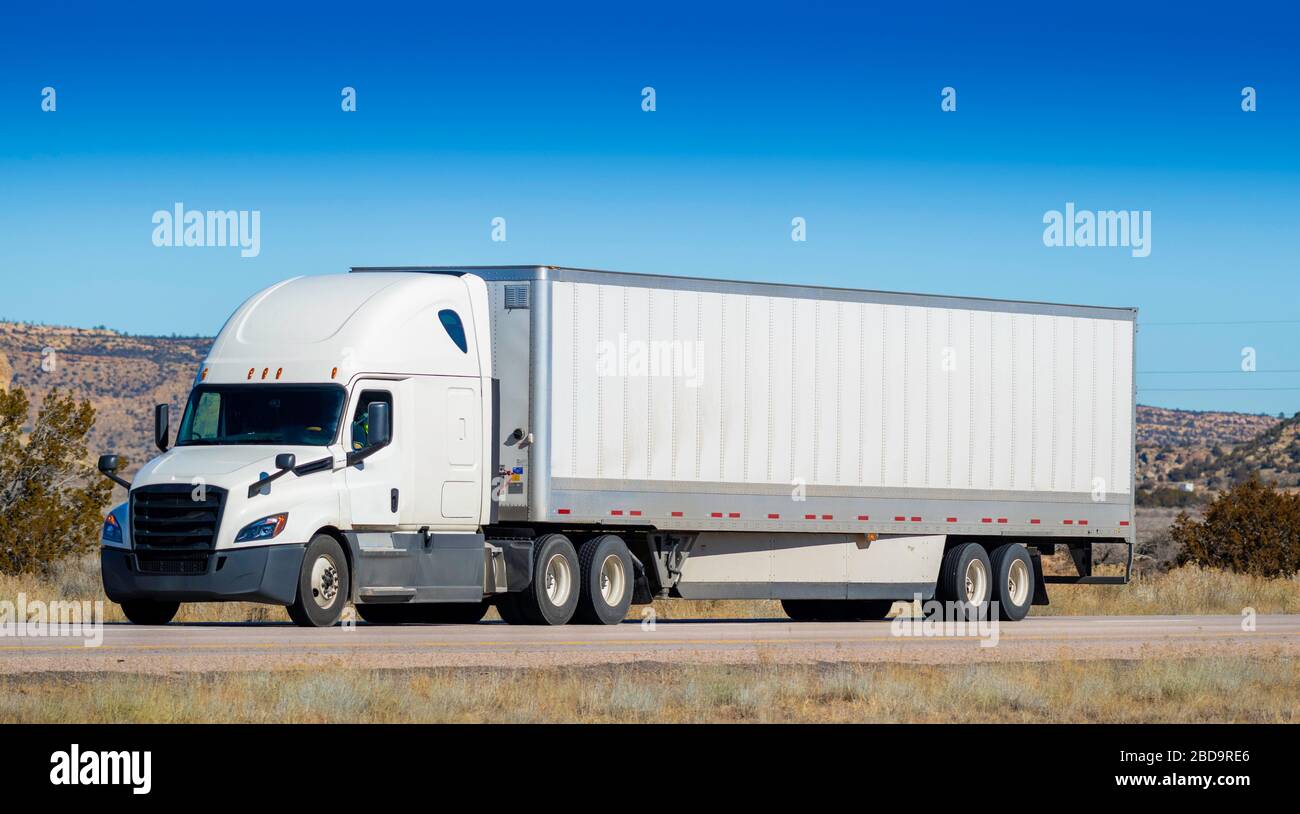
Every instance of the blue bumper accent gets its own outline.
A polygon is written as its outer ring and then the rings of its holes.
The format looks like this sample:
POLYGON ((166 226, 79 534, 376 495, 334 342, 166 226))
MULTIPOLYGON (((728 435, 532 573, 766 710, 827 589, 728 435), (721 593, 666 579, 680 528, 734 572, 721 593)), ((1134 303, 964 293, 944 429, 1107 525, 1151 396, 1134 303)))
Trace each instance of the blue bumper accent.
POLYGON ((284 605, 292 604, 296 598, 299 577, 306 544, 286 544, 251 548, 218 550, 210 553, 203 573, 188 574, 143 572, 134 551, 105 547, 101 549, 102 580, 107 597, 117 603, 137 599, 190 602, 215 601, 242 601, 284 605))

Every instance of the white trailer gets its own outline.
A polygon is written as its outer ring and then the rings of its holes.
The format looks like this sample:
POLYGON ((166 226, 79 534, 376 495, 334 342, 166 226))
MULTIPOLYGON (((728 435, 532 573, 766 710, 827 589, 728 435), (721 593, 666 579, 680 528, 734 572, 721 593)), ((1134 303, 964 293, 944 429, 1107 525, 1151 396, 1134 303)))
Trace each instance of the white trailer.
MULTIPOLYGON (((158 409, 161 455, 142 470, 106 524, 103 561, 107 594, 141 622, 170 618, 179 601, 239 599, 284 604, 301 624, 333 624, 349 599, 367 621, 478 621, 492 604, 512 623, 618 622, 632 605, 658 597, 778 599, 795 619, 883 619, 895 600, 938 598, 1017 620, 1046 598, 1045 581, 1123 582, 1092 574, 1092 544, 1121 543, 1133 552, 1134 310, 526 266, 355 268, 351 274, 297 278, 258 293, 231 316, 197 375, 175 447, 166 448, 166 408, 158 409), (1061 544, 1069 547, 1079 575, 1044 577, 1039 556, 1061 544)), ((100 468, 116 478, 113 455, 100 468)))

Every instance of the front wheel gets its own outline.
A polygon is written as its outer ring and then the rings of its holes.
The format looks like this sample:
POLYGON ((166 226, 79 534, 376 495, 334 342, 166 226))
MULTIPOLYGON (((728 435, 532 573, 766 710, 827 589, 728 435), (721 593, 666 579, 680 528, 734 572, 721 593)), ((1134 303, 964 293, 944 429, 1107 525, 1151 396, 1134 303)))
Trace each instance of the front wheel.
POLYGON ((341 546, 334 538, 326 534, 317 534, 307 546, 300 571, 297 595, 293 604, 287 607, 290 618, 300 627, 330 627, 338 621, 348 600, 350 584, 348 565, 341 546))
POLYGON ((130 622, 140 625, 163 625, 169 623, 175 616, 179 609, 179 602, 168 602, 149 600, 129 600, 121 603, 123 613, 130 622))

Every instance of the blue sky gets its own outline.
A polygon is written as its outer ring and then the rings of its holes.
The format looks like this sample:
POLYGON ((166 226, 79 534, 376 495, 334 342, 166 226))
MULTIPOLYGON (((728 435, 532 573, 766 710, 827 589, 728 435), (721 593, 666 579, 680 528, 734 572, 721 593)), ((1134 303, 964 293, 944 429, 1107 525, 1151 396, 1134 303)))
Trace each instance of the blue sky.
POLYGON ((484 5, 256 5, 134 4, 130 11, 50 2, 9 11, 0 38, 0 318, 114 328, 137 333, 211 334, 251 291, 287 276, 341 271, 354 264, 545 263, 679 274, 1140 307, 1140 401, 1185 408, 1296 412, 1300 399, 1300 77, 1295 12, 1238 2, 1228 12, 1101 5, 926 6, 916 13, 832 4, 484 5), (260 210, 262 253, 243 259, 235 248, 158 248, 151 243, 152 214, 179 201, 194 209, 260 210), (1135 259, 1127 249, 1044 247, 1042 215, 1069 202, 1081 209, 1151 210, 1152 254, 1135 259), (1243 346, 1255 348, 1258 371, 1238 373, 1243 346), (940 88, 957 89, 957 111, 940 112, 940 88), (343 86, 357 88, 357 112, 339 110, 343 86), (790 241, 790 220, 807 218, 808 241, 790 241), (1258 111, 1241 111, 1242 87, 1257 88, 1258 111), (489 239, 493 217, 506 217, 507 242, 489 239), (41 88, 56 88, 57 112, 41 111, 41 88), (655 87, 657 111, 641 111, 641 88, 655 87))

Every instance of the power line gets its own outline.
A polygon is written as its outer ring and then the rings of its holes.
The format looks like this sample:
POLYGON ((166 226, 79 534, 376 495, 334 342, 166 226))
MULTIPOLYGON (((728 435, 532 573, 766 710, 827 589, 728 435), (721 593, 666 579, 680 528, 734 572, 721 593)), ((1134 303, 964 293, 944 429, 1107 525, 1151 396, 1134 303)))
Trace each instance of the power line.
POLYGON ((1260 370, 1248 371, 1235 369, 1217 370, 1141 370, 1137 371, 1137 375, 1171 374, 1214 374, 1253 373, 1290 374, 1300 373, 1300 369, 1282 369, 1260 370))
POLYGON ((1200 392, 1221 391, 1244 392, 1281 391, 1300 391, 1300 387, 1216 387, 1194 388, 1138 388, 1138 392, 1200 392))
POLYGON ((1300 324, 1300 319, 1280 319, 1278 320, 1233 320, 1211 321, 1176 321, 1154 322, 1139 322, 1137 327, 1195 326, 1228 325, 1266 325, 1289 324, 1300 324))

